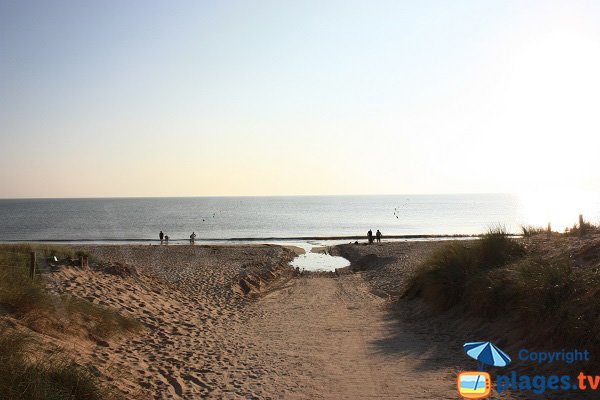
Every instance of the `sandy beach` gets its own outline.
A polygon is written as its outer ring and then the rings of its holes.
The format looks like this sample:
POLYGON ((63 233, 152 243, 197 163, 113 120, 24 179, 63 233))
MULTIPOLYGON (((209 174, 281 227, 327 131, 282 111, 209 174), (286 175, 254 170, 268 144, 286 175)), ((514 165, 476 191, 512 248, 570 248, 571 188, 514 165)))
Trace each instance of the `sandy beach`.
POLYGON ((465 367, 460 339, 451 337, 441 325, 411 318, 411 310, 394 310, 390 299, 399 293, 407 273, 441 242, 395 242, 372 246, 344 245, 330 251, 350 258, 354 271, 296 275, 287 263, 296 255, 291 249, 265 245, 229 246, 92 246, 84 248, 93 257, 89 268, 63 266, 45 276, 48 286, 55 292, 72 294, 114 309, 143 323, 145 328, 141 333, 106 341, 61 343, 79 362, 94 366, 102 380, 116 387, 128 398, 149 399, 240 398, 356 399, 373 398, 400 399, 455 399, 455 373, 465 367))
POLYGON ((211 2, 207 1, 0 1, 0 400, 390 399, 423 400, 474 398, 501 400, 600 399, 600 169, 597 164, 600 132, 600 2, 596 1, 326 1, 211 2))

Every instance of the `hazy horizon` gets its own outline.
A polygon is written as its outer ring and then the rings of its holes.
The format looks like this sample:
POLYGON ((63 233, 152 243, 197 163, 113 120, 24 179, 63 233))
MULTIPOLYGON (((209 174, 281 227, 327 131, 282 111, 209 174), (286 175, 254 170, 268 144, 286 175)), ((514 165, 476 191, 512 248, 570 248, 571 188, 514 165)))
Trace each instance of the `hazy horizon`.
POLYGON ((507 192, 493 192, 451 193, 406 193, 384 193, 362 194, 350 193, 328 194, 276 194, 254 195, 194 195, 172 196, 96 196, 74 197, 0 197, 0 200, 44 200, 63 199, 67 200, 90 199, 134 199, 138 198, 142 199, 146 198, 150 199, 155 198, 205 198, 250 197, 375 197, 379 196, 383 197, 388 196, 436 196, 487 195, 520 195, 516 192, 511 193, 507 192))
POLYGON ((399 2, 309 1, 296 4, 272 2, 159 1, 105 2, 46 1, 0 2, 0 198, 179 197, 200 196, 375 195, 382 193, 420 194, 600 191, 600 170, 594 165, 600 143, 600 95, 600 3, 591 1, 399 2))
POLYGON ((34 199, 0 200, 0 240, 75 241, 123 242, 155 239, 159 230, 167 231, 171 239, 186 243, 191 232, 197 232, 201 240, 227 240, 251 238, 267 240, 301 238, 339 238, 364 234, 369 227, 379 229, 387 235, 436 235, 479 234, 493 227, 501 226, 509 232, 519 232, 521 226, 546 226, 549 221, 555 231, 562 231, 575 223, 581 213, 593 223, 600 220, 600 196, 585 198, 566 196, 544 199, 508 194, 404 195, 314 196, 278 196, 139 198, 34 199))

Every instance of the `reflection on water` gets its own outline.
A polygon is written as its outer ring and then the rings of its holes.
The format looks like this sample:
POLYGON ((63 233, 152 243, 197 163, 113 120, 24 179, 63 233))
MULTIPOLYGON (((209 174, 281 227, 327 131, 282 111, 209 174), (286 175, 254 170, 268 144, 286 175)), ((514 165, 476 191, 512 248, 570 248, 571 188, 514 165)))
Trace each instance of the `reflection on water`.
POLYGON ((325 238, 365 235, 369 229, 381 231, 385 237, 395 235, 474 234, 485 232, 490 226, 503 225, 511 232, 518 233, 521 225, 545 226, 550 221, 555 231, 577 223, 579 213, 592 223, 600 223, 600 198, 599 194, 581 193, 569 188, 549 194, 537 190, 528 194, 399 195, 381 196, 330 196, 154 198, 86 199, 0 199, 0 241, 17 240, 43 241, 56 240, 64 241, 127 242, 157 242, 159 230, 168 235, 173 243, 186 243, 193 230, 198 234, 197 242, 232 240, 262 239, 266 241, 286 239, 296 240, 313 237, 325 238))
POLYGON ((295 246, 303 248, 306 252, 298 256, 293 260, 291 261, 290 265, 294 267, 298 267, 307 271, 335 271, 335 269, 349 266, 350 264, 349 260, 338 256, 333 256, 327 253, 318 252, 312 252, 314 245, 309 243, 296 243, 295 246))

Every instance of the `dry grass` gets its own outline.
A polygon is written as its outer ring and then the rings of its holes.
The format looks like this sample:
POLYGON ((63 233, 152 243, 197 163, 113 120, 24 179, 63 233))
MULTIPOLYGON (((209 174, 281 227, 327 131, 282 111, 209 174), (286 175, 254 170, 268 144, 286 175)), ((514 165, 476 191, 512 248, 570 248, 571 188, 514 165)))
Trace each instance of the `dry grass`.
MULTIPOLYGON (((77 336, 95 340, 106 340, 116 335, 141 330, 141 324, 133 319, 125 317, 107 308, 95 305, 85 300, 69 296, 59 296, 46 291, 37 276, 33 282, 28 275, 29 252, 35 251, 42 262, 50 257, 65 258, 77 256, 69 249, 51 246, 10 245, 12 246, 0 246, 0 310, 23 325, 40 334, 52 336, 77 336)), ((75 363, 56 351, 37 357, 30 350, 29 344, 36 340, 19 331, 8 327, 0 327, 0 391, 3 399, 115 399, 115 394, 100 385, 96 377, 87 369, 75 363)))
MULTIPOLYGON (((406 298, 421 298, 436 311, 443 312, 453 309, 460 315, 499 324, 507 335, 511 335, 515 339, 526 339, 529 343, 560 348, 570 346, 587 349, 596 355, 600 355, 600 344, 597 339, 600 335, 600 274, 597 268, 576 266, 569 254, 558 251, 549 256, 549 249, 560 249, 565 236, 547 237, 544 245, 526 253, 520 242, 505 235, 489 234, 478 242, 464 244, 459 242, 450 244, 433 254, 413 275, 404 294, 406 298)), ((586 244, 584 248, 595 254, 594 247, 586 244)))
MULTIPOLYGON (((85 300, 67 296, 58 296, 47 292, 40 283, 29 278, 27 267, 20 265, 0 267, 0 305, 32 329, 45 334, 86 332, 91 336, 106 339, 121 333, 138 330, 141 326, 137 321, 123 316, 102 306, 95 305, 85 300)), ((0 257, 3 250, 0 246, 0 257)))
POLYGON ((409 278, 408 285, 404 297, 411 298, 421 297, 428 303, 438 310, 447 310, 461 303, 465 297, 467 289, 473 281, 488 273, 488 272, 522 256, 524 252, 522 246, 508 235, 503 228, 494 228, 477 240, 468 242, 452 242, 436 252, 422 265, 418 268, 414 275, 409 278))
POLYGON ((583 223, 573 225, 573 227, 565 231, 565 235, 570 236, 584 236, 590 234, 595 234, 600 233, 600 225, 593 224, 588 221, 583 221, 583 223))
POLYGON ((521 227, 522 235, 525 237, 529 237, 545 233, 548 233, 548 229, 543 227, 536 226, 530 225, 522 225, 521 227))
POLYGON ((0 327, 0 391, 3 399, 12 400, 49 400, 80 399, 95 400, 106 399, 110 400, 120 398, 117 394, 101 384, 96 376, 90 370, 75 363, 57 352, 46 353, 41 357, 33 351, 37 344, 33 338, 13 329, 6 327, 0 327))

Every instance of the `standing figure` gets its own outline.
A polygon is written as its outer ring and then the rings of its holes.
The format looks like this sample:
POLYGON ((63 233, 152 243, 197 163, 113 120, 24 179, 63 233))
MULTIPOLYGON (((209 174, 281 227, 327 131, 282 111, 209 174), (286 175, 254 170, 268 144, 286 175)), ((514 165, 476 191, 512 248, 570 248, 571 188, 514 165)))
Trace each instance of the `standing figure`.
POLYGON ((190 236, 190 244, 193 245, 195 244, 195 241, 196 235, 194 231, 190 236))
POLYGON ((167 234, 165 237, 164 235, 165 245, 168 245, 169 241, 169 237, 167 234))
POLYGON ((164 232, 163 234, 162 229, 159 234, 160 243, 162 246, 164 238, 164 232))
POLYGON ((371 229, 370 229, 367 234, 368 239, 368 243, 371 244, 373 243, 373 234, 371 229))
POLYGON ((379 229, 378 229, 376 233, 376 235, 377 243, 381 243, 381 239, 382 235, 379 229))

